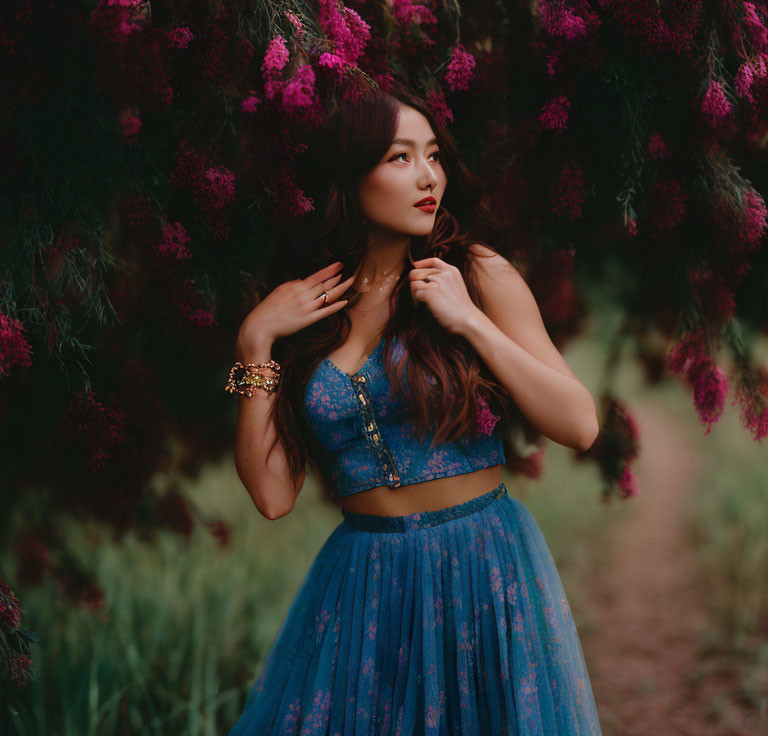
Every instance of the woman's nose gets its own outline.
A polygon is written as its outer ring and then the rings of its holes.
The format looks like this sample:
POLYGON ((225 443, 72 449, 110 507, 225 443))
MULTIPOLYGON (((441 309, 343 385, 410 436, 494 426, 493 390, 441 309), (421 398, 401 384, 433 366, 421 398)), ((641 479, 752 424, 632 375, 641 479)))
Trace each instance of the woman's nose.
POLYGON ((434 188, 438 181, 437 177, 431 165, 426 160, 423 164, 422 170, 420 174, 420 182, 422 186, 426 186, 430 185, 434 188))

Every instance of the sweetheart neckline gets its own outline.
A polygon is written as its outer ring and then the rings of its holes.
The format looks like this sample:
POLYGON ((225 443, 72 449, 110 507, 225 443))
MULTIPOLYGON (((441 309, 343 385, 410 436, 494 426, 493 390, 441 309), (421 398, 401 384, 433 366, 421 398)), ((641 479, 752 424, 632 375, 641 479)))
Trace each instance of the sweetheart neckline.
POLYGON ((322 359, 342 375, 349 379, 362 373, 374 356, 383 341, 383 335, 376 344, 360 369, 354 373, 351 374, 344 371, 335 364, 328 356, 322 359))

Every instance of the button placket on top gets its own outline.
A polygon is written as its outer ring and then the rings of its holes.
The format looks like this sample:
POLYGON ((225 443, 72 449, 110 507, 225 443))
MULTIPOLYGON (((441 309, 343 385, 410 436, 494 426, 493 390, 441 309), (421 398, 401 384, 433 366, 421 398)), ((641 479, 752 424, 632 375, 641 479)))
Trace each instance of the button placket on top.
POLYGON ((367 381, 365 373, 358 373, 351 377, 354 386, 355 394, 360 405, 363 421, 364 431, 369 444, 378 456, 383 476, 389 487, 393 488, 401 486, 401 479, 390 453, 384 442, 375 417, 373 406, 367 386, 367 381))

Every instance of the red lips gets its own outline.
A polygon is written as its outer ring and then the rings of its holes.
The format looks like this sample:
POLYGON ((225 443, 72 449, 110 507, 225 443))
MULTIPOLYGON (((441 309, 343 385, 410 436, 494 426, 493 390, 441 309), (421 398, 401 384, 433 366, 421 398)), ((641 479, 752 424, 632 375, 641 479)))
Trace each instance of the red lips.
POLYGON ((423 199, 416 203, 415 204, 416 207, 429 204, 434 205, 436 204, 436 200, 434 197, 430 196, 423 199))

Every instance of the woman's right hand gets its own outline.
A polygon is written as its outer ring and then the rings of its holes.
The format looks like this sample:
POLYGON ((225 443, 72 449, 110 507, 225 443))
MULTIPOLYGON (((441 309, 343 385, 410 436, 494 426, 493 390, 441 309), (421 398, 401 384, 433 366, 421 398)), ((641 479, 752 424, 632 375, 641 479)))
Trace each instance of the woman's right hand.
POLYGON ((342 263, 337 261, 304 278, 282 283, 270 292, 244 319, 239 332, 238 341, 247 344, 254 344, 260 341, 273 341, 278 338, 290 335, 319 320, 342 309, 349 300, 337 300, 352 284, 355 278, 354 274, 344 281, 340 282, 342 263), (323 303, 322 292, 327 291, 327 302, 323 303))

